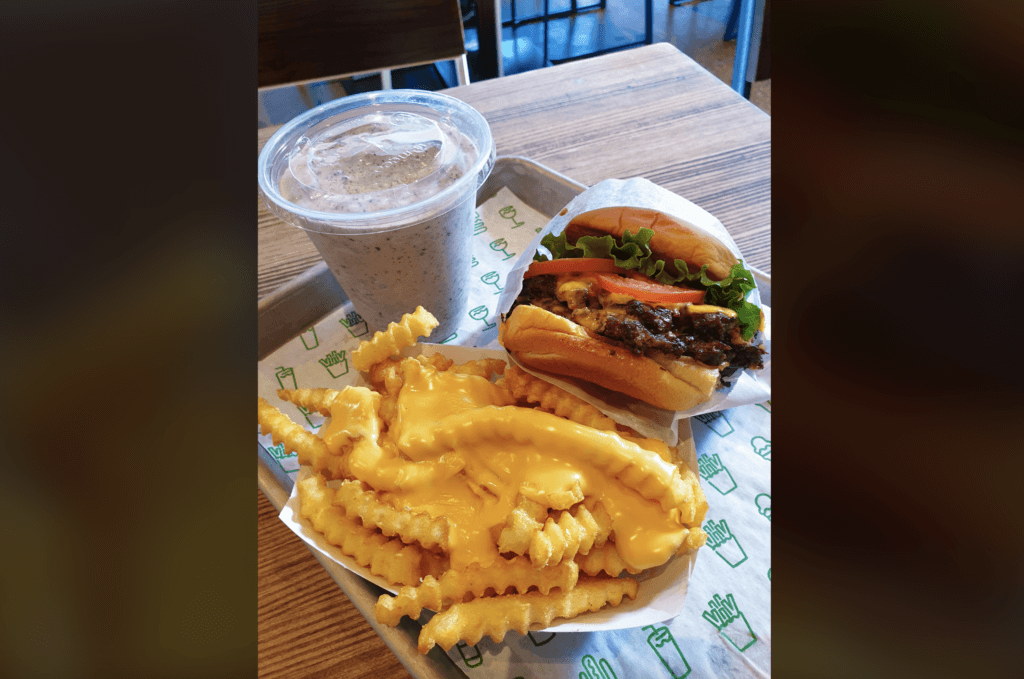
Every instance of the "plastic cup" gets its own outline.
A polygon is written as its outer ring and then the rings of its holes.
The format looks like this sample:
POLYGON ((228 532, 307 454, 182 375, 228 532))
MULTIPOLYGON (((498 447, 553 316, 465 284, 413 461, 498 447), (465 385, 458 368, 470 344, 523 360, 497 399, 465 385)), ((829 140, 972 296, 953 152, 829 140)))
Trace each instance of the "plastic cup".
POLYGON ((283 221, 304 229, 361 316, 378 330, 421 305, 441 323, 430 338, 439 342, 453 333, 466 312, 470 287, 471 247, 476 192, 488 176, 494 164, 495 148, 488 123, 478 111, 461 101, 442 94, 413 90, 390 90, 347 97, 324 104, 293 119, 272 136, 260 154, 258 164, 259 187, 269 210, 283 221))

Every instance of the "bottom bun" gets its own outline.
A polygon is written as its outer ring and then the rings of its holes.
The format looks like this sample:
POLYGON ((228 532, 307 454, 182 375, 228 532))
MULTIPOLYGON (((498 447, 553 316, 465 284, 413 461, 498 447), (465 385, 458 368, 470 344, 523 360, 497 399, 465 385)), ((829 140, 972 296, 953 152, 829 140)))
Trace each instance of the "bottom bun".
POLYGON ((522 305, 515 308, 501 330, 502 343, 524 366, 587 381, 641 400, 657 407, 678 411, 687 410, 709 400, 718 382, 719 371, 687 358, 675 359, 668 357, 662 361, 664 367, 654 360, 589 336, 583 328, 568 320, 537 307, 522 305))

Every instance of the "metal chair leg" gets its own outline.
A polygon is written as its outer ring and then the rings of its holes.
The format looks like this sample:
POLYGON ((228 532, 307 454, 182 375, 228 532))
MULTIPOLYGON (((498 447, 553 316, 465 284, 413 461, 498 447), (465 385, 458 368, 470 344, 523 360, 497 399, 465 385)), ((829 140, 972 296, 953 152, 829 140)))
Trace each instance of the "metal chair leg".
POLYGON ((744 96, 749 98, 749 87, 746 83, 746 78, 754 21, 754 0, 741 0, 738 31, 732 81, 732 88, 744 96))
POLYGON ((470 79, 468 67, 468 63, 466 54, 464 54, 453 60, 456 72, 457 84, 460 86, 466 85, 470 83, 470 79))

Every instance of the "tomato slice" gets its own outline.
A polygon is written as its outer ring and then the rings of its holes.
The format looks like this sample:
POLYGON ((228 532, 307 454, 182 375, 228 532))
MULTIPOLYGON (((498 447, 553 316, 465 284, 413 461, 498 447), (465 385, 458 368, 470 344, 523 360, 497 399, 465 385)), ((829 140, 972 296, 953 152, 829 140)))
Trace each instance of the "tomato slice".
POLYGON ((600 274, 596 276, 598 286, 612 293, 619 293, 628 295, 640 301, 675 303, 703 303, 705 291, 661 284, 648 279, 632 278, 624 278, 616 275, 600 274))
POLYGON ((590 273, 603 272, 610 273, 624 270, 616 266, 613 260, 602 258, 565 258, 547 261, 539 261, 532 263, 524 274, 524 278, 540 275, 568 273, 590 273))

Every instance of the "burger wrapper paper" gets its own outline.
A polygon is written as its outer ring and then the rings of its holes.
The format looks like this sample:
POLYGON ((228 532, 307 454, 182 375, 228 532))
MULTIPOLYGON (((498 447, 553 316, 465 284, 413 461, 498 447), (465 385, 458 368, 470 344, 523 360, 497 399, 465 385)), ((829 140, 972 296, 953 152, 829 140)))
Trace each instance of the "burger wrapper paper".
MULTIPOLYGON (((771 398, 771 317, 768 300, 762 300, 759 290, 755 288, 746 299, 761 306, 766 316, 762 342, 766 352, 763 370, 744 370, 733 377, 729 385, 715 391, 709 401, 687 411, 666 410, 586 382, 535 370, 522 365, 509 354, 509 360, 534 375, 560 387, 593 405, 617 422, 630 427, 648 437, 662 439, 670 445, 676 444, 679 422, 685 418, 712 413, 734 407, 762 402, 771 398)), ((658 210, 674 217, 726 244, 737 258, 742 259, 738 246, 717 218, 693 203, 641 177, 624 181, 612 179, 602 181, 574 198, 560 214, 551 219, 529 244, 508 275, 507 284, 498 302, 499 313, 507 315, 522 288, 523 277, 546 234, 560 234, 576 214, 607 207, 629 206, 658 210)))
MULTIPOLYGON (((676 439, 682 456, 699 475, 710 505, 704 528, 715 535, 715 542, 642 575, 637 600, 565 621, 556 619, 548 630, 532 630, 525 636, 510 632, 500 644, 485 637, 475 646, 459 643, 447 653, 454 664, 469 677, 597 678, 715 676, 764 676, 770 673, 770 402, 728 410, 679 422, 676 439)), ((423 344, 402 351, 406 355, 441 353, 459 363, 485 357, 509 358, 497 342, 497 287, 518 287, 504 282, 522 278, 511 270, 521 262, 508 253, 523 253, 524 269, 549 221, 505 189, 479 208, 473 256, 502 277, 495 287, 492 275, 475 285, 470 298, 490 308, 483 320, 471 318, 459 328, 459 336, 442 345, 423 344)), ((379 328, 369 328, 347 302, 258 364, 258 393, 309 431, 317 434, 328 419, 279 400, 275 392, 278 388, 367 386, 364 378, 350 366, 350 353, 379 328)), ((304 542, 349 570, 393 593, 388 584, 326 542, 300 514, 296 487, 279 516, 304 542)), ((258 440, 294 482, 312 472, 298 465, 297 458, 257 431, 258 440)), ((434 614, 425 611, 419 622, 424 623, 434 614)))

